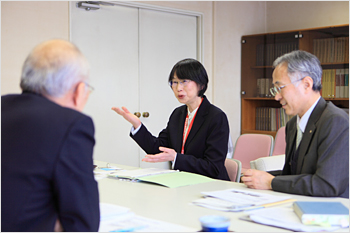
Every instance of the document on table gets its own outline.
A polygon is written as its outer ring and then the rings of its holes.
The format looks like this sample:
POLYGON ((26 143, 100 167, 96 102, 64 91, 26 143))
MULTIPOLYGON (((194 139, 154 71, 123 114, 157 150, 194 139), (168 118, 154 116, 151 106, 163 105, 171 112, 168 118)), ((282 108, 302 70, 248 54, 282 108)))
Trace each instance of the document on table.
POLYGON ((195 229, 179 225, 157 220, 152 219, 136 215, 127 208, 116 205, 104 203, 100 203, 101 220, 100 223, 99 232, 194 232, 199 229, 195 229))
POLYGON ((308 232, 325 231, 330 232, 338 229, 341 227, 328 227, 316 226, 304 225, 300 220, 296 214, 291 206, 287 207, 275 207, 258 210, 253 211, 249 212, 250 214, 245 217, 239 219, 251 221, 265 225, 274 226, 280 228, 286 229, 299 232, 302 231, 308 232))
POLYGON ((120 178, 118 179, 123 179, 123 178, 145 182, 157 184, 165 186, 169 188, 173 188, 190 185, 209 182, 213 181, 213 179, 208 177, 192 173, 186 172, 180 172, 176 170, 169 170, 154 168, 149 168, 145 169, 126 170, 114 173, 109 176, 120 178))
POLYGON ((117 167, 111 166, 113 167, 98 167, 93 170, 94 176, 96 181, 97 180, 98 180, 108 177, 108 175, 115 173, 115 172, 123 169, 117 167))
POLYGON ((179 172, 175 173, 171 173, 159 175, 144 177, 140 178, 141 181, 159 184, 170 188, 174 188, 183 186, 192 185, 196 184, 209 182, 213 181, 213 179, 208 177, 192 173, 186 172, 179 172))
POLYGON ((213 209, 225 211, 241 211, 261 206, 265 204, 272 203, 278 203, 287 200, 291 198, 288 196, 279 196, 268 194, 250 191, 245 191, 237 189, 228 189, 226 190, 215 191, 209 192, 202 192, 205 198, 200 199, 193 201, 193 204, 213 209))
POLYGON ((176 172, 180 172, 177 170, 172 170, 156 168, 146 168, 144 169, 125 170, 123 170, 116 172, 113 173, 112 176, 116 177, 132 179, 140 179, 138 178, 149 176, 163 174, 176 172))

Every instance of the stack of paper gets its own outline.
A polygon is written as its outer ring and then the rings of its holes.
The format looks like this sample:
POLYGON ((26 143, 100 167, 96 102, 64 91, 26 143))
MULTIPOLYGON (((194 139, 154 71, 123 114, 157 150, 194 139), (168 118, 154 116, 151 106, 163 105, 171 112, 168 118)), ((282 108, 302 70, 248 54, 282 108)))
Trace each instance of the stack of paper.
POLYGON ((124 170, 114 173, 113 172, 113 176, 123 178, 133 179, 137 179, 143 177, 155 175, 164 174, 168 173, 179 172, 178 170, 171 170, 156 168, 146 168, 144 169, 125 170, 124 170))
POLYGON ((99 232, 194 232, 198 230, 179 225, 147 218, 140 216, 136 215, 127 208, 111 204, 104 203, 100 203, 100 207, 101 219, 100 223, 99 232))
POLYGON ((168 170, 156 168, 146 168, 148 169, 125 170, 114 173, 108 176, 115 177, 119 179, 127 179, 134 180, 151 183, 162 185, 171 188, 173 188, 190 185, 208 182, 214 181, 210 178, 205 176, 187 172, 181 172, 174 170, 168 170))
POLYGON ((115 173, 115 172, 123 169, 116 167, 96 167, 93 172, 94 174, 95 180, 99 180, 105 178, 109 175, 115 173))
POLYGON ((258 210, 253 211, 247 216, 239 219, 251 221, 262 224, 290 230, 298 232, 304 231, 307 232, 326 231, 328 232, 336 230, 340 228, 339 226, 333 227, 311 226, 302 224, 300 220, 296 214, 291 206, 287 207, 279 207, 269 208, 258 210))
POLYGON ((217 191, 209 192, 202 192, 204 198, 193 201, 193 204, 213 209, 225 211, 240 211, 259 208, 264 208, 266 204, 280 204, 284 203, 288 201, 292 201, 289 196, 279 196, 261 193, 249 191, 244 191, 236 189, 228 189, 226 190, 217 191))

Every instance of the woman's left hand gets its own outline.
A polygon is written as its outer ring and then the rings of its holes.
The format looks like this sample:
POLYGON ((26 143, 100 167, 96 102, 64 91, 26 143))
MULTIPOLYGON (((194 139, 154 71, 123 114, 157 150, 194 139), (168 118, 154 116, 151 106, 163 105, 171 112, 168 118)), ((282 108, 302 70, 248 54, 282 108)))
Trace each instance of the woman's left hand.
POLYGON ((143 160, 141 161, 154 163, 159 162, 174 161, 176 154, 177 154, 176 151, 170 148, 163 147, 159 147, 159 150, 162 151, 161 153, 153 155, 146 155, 145 158, 141 159, 143 160))

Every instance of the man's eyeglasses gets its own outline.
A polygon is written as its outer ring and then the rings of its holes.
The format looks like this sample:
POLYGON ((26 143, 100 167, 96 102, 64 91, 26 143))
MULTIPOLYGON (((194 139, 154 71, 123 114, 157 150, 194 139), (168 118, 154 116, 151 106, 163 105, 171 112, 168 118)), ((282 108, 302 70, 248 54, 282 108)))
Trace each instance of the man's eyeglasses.
POLYGON ((191 80, 184 80, 182 81, 170 81, 169 83, 170 87, 174 88, 175 87, 179 84, 183 86, 183 87, 187 85, 191 80))
POLYGON ((94 91, 94 88, 86 82, 84 82, 85 84, 88 88, 90 93, 94 91))
POLYGON ((302 80, 303 79, 305 78, 300 78, 302 79, 297 80, 285 85, 279 87, 273 86, 275 87, 270 88, 270 93, 274 96, 275 96, 280 93, 281 93, 281 89, 282 89, 291 84, 302 80))

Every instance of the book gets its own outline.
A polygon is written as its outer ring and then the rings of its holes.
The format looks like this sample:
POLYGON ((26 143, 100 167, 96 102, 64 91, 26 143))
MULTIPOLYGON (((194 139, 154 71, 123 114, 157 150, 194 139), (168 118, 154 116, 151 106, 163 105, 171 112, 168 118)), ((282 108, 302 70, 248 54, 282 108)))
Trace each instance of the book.
POLYGON ((330 72, 330 94, 331 92, 330 96, 331 98, 335 98, 335 81, 336 73, 335 69, 332 69, 328 72, 330 72))
POLYGON ((280 127, 285 126, 288 121, 294 116, 290 116, 286 114, 284 109, 282 108, 257 107, 256 106, 255 118, 256 122, 255 127, 256 130, 269 131, 277 131, 280 127))
POLYGON ((345 71, 344 69, 340 69, 340 96, 338 97, 342 98, 345 98, 345 71))
POLYGON ((296 201, 293 205, 294 211, 300 219, 303 224, 308 225, 313 225, 330 226, 339 225, 343 227, 349 227, 349 209, 339 202, 312 202, 296 201))
POLYGON ((344 77, 345 89, 344 93, 345 91, 345 98, 349 98, 349 69, 344 69, 344 77))
POLYGON ((336 69, 336 81, 335 79, 336 83, 335 88, 336 88, 335 91, 335 96, 336 98, 340 98, 340 85, 341 73, 341 69, 336 69))

